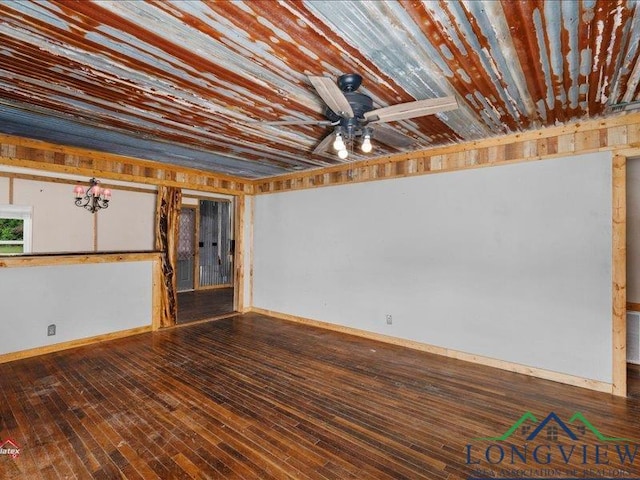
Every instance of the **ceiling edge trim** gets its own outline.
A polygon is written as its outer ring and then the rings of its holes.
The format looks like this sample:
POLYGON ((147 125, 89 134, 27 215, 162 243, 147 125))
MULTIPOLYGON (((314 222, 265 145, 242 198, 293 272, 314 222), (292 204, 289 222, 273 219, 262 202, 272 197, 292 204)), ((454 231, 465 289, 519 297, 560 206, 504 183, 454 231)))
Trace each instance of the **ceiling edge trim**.
POLYGON ((87 175, 99 175, 105 178, 156 185, 164 185, 209 192, 239 194, 250 194, 253 190, 252 180, 193 169, 177 167, 160 162, 135 158, 55 144, 47 142, 9 135, 0 134, 0 163, 13 166, 39 169, 48 171, 87 175))
POLYGON ((424 150, 347 164, 257 180, 253 180, 255 194, 265 194, 296 190, 437 173, 530 161, 597 151, 633 151, 640 148, 640 113, 630 113, 604 119, 576 122, 564 125, 452 145, 436 147, 424 150))

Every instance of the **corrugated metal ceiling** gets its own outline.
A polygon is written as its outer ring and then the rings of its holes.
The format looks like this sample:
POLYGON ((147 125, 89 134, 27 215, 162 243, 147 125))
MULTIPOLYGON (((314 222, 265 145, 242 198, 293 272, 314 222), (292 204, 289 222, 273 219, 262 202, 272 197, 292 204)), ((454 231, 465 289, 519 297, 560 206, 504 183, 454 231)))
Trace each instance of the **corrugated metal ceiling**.
MULTIPOLYGON (((364 77, 362 90, 373 98, 376 107, 455 94, 460 109, 387 125, 415 139, 414 149, 525 130, 609 114, 608 106, 640 100, 640 13, 637 0, 571 1, 343 1, 337 0, 217 2, 185 1, 13 1, 0 2, 0 131, 99 150, 253 178, 337 163, 335 154, 320 156, 310 153, 329 130, 317 125, 263 125, 250 120, 323 120, 324 105, 307 79, 307 75, 335 76, 356 71, 364 77)), ((400 151, 375 142, 370 158, 400 151)), ((354 152, 348 160, 366 158, 354 152)))

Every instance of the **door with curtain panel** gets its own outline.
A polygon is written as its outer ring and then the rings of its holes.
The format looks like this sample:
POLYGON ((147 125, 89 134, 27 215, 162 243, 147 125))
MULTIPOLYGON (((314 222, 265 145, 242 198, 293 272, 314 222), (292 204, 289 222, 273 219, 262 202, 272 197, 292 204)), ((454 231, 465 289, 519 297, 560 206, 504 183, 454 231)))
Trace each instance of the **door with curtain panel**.
POLYGON ((232 202, 224 200, 200 200, 197 206, 183 206, 180 213, 177 268, 177 288, 179 292, 211 288, 233 287, 233 261, 234 251, 232 202))
POLYGON ((180 209, 178 236, 178 245, 176 273, 177 292, 195 290, 196 254, 196 237, 197 225, 196 218, 197 208, 184 206, 180 209))
POLYGON ((199 288, 212 287, 231 287, 233 283, 233 262, 234 246, 231 209, 231 201, 216 201, 202 200, 199 204, 199 241, 198 245, 199 251, 199 288))

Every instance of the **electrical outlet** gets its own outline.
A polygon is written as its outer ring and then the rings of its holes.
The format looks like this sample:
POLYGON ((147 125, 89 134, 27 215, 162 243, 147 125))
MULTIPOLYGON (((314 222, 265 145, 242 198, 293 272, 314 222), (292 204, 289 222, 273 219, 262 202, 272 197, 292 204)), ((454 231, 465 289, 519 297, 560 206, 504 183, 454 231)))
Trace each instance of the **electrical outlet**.
POLYGON ((54 324, 52 324, 47 327, 47 335, 50 336, 56 335, 56 325, 54 324))
POLYGON ((386 323, 389 325, 393 324, 392 323, 392 316, 391 314, 387 314, 386 317, 386 323))

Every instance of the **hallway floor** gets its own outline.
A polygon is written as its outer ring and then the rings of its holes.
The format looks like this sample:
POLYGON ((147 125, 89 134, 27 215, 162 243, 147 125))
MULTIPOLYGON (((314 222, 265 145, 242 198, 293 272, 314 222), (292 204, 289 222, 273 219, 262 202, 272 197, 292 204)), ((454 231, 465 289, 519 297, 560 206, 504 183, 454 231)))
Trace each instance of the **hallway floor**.
POLYGON ((233 299, 233 288, 227 288, 210 289, 182 292, 178 292, 178 316, 177 323, 182 324, 211 318, 234 312, 233 299))

